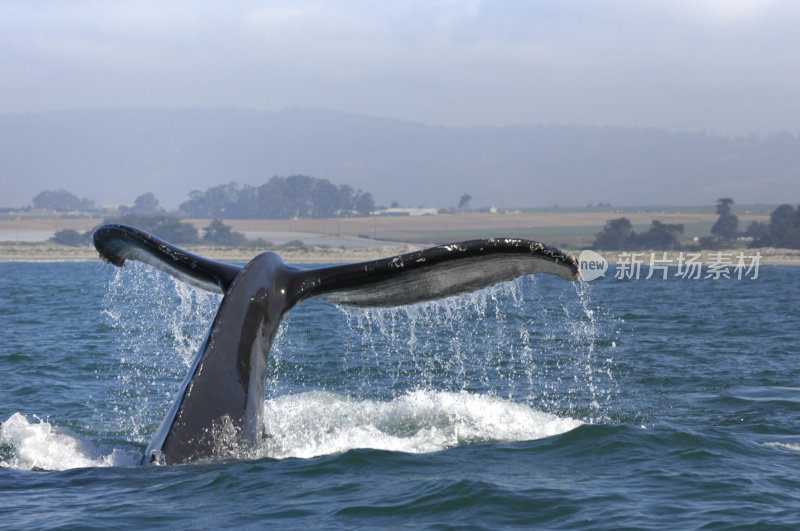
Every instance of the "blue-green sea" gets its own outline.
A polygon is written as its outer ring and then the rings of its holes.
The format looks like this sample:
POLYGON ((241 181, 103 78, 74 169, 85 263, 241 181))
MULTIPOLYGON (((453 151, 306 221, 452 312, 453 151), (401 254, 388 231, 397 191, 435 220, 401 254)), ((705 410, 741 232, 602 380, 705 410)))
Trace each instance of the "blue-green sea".
POLYGON ((476 528, 642 528, 659 529, 800 528, 800 282, 797 268, 761 265, 757 278, 685 278, 617 279, 612 275, 583 285, 540 274, 447 300, 393 309, 346 309, 313 299, 293 309, 279 331, 268 366, 264 438, 256 456, 175 466, 138 466, 141 455, 174 397, 220 299, 185 286, 141 264, 119 269, 99 263, 0 263, 0 528, 476 528))

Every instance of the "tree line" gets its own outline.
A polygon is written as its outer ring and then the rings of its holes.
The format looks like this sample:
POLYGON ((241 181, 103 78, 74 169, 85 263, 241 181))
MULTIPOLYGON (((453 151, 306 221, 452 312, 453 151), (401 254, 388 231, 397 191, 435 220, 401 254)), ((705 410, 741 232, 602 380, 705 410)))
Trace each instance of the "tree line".
MULTIPOLYGON (((116 217, 104 219, 104 223, 117 223, 135 226, 145 231, 153 234, 172 243, 184 245, 191 244, 202 244, 232 246, 249 246, 272 247, 273 243, 262 240, 247 240, 244 234, 233 231, 231 227, 216 218, 204 229, 202 238, 197 229, 190 223, 175 217, 163 214, 149 215, 145 214, 129 213, 116 217)), ((91 246, 94 229, 82 233, 71 229, 55 232, 51 240, 56 243, 72 246, 91 246)))
POLYGON ((180 205, 179 210, 187 217, 240 219, 275 219, 344 217, 371 214, 375 208, 374 201, 370 193, 354 189, 348 185, 337 186, 326 179, 315 178, 303 175, 293 175, 285 178, 277 176, 260 186, 239 186, 235 183, 216 186, 203 191, 193 191, 189 193, 190 199, 180 205))
POLYGON ((684 226, 680 224, 666 224, 654 219, 648 231, 640 234, 634 233, 632 224, 628 218, 623 217, 607 221, 603 231, 597 234, 593 247, 598 249, 609 250, 656 249, 672 250, 682 248, 678 237, 684 232, 684 226))
POLYGON ((729 198, 719 198, 716 204, 716 211, 718 218, 712 227, 709 236, 701 237, 696 244, 687 245, 681 244, 680 237, 684 230, 683 224, 666 224, 653 219, 649 230, 640 234, 635 233, 629 219, 624 217, 607 221, 603 230, 597 234, 593 245, 595 249, 614 250, 657 249, 661 250, 698 249, 716 249, 736 245, 740 237, 749 242, 748 247, 775 247, 800 249, 800 206, 795 208, 785 203, 772 212, 769 223, 753 221, 745 231, 739 231, 738 217, 732 212, 731 205, 735 202, 729 198))
MULTIPOLYGON (((254 219, 325 218, 370 215, 375 209, 375 203, 371 193, 353 189, 350 185, 335 185, 328 180, 302 175, 293 175, 288 177, 274 176, 261 186, 241 185, 234 182, 209 188, 204 191, 195 190, 189 193, 189 200, 181 203, 175 215, 179 217, 197 218, 254 219)), ((92 201, 80 198, 64 190, 39 192, 33 199, 33 208, 53 210, 59 212, 94 212, 98 210, 92 201)), ((133 207, 122 206, 118 209, 120 214, 148 214, 153 215, 165 213, 152 193, 148 192, 136 198, 133 207)))
POLYGON ((53 210, 58 212, 91 211, 95 208, 94 202, 88 199, 83 198, 79 198, 75 195, 65 190, 61 189, 56 191, 42 191, 33 198, 32 205, 34 209, 44 209, 53 210))
POLYGON ((783 204, 772 212, 769 223, 757 222, 751 222, 744 234, 753 238, 751 247, 772 247, 800 249, 800 205, 795 208, 787 204, 783 204))

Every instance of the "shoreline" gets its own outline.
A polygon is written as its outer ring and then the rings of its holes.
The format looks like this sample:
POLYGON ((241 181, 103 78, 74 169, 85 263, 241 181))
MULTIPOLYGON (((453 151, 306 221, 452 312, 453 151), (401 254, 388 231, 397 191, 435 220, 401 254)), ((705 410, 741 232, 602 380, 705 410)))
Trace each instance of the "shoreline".
MULTIPOLYGON (((388 242, 372 247, 340 247, 311 245, 299 248, 284 248, 279 246, 267 249, 252 247, 194 246, 182 247, 187 251, 216 260, 232 262, 247 262, 262 251, 274 251, 288 263, 338 263, 366 261, 398 255, 434 246, 415 244, 400 244, 388 242)), ((0 242, 0 262, 71 262, 100 260, 98 252, 92 247, 73 247, 47 242, 0 242)), ((754 248, 693 251, 682 251, 686 257, 700 255, 699 261, 706 264, 713 262, 722 255, 735 263, 740 252, 749 259, 758 252, 760 265, 787 265, 800 266, 800 249, 754 248)), ((598 251, 610 264, 630 262, 633 252, 641 265, 648 265, 652 255, 657 261, 665 259, 677 265, 680 251, 668 251, 664 259, 663 251, 598 251)), ((581 250, 566 250, 577 257, 581 250)))

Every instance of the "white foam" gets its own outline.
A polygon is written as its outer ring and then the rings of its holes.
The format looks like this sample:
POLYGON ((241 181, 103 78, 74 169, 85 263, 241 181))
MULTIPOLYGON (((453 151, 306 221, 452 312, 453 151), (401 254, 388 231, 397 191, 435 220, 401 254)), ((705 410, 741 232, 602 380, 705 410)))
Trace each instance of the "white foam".
POLYGON ((37 418, 30 422, 25 416, 17 412, 0 425, 0 445, 9 445, 13 450, 6 460, 0 460, 0 467, 6 467, 25 470, 62 470, 74 468, 109 466, 130 466, 138 463, 142 456, 134 452, 115 449, 105 455, 85 438, 73 433, 68 429, 56 427, 46 421, 37 418))
POLYGON ((775 442, 767 442, 763 445, 780 448, 792 451, 800 452, 800 444, 795 444, 775 442))
MULTIPOLYGON (((258 454, 263 457, 281 458, 294 457, 307 458, 344 452, 352 449, 365 448, 414 453, 434 452, 460 445, 482 442, 508 442, 530 440, 561 434, 581 425, 580 421, 541 412, 527 406, 493 396, 457 392, 413 391, 388 401, 350 398, 325 391, 311 392, 284 396, 264 401, 266 436, 258 454)), ((0 425, 0 446, 6 446, 0 455, 0 466, 24 470, 61 470, 87 467, 132 466, 140 463, 141 453, 132 450, 101 449, 89 438, 35 417, 31 420, 20 413, 15 413, 0 425)))
POLYGON ((540 412, 525 405, 491 396, 449 392, 413 391, 387 402, 372 400, 355 400, 327 392, 315 391, 285 396, 265 401, 266 438, 260 455, 276 458, 295 457, 306 458, 337 453, 358 448, 367 448, 414 453, 434 452, 458 445, 481 442, 508 442, 538 439, 567 432, 582 424, 577 420, 540 412))

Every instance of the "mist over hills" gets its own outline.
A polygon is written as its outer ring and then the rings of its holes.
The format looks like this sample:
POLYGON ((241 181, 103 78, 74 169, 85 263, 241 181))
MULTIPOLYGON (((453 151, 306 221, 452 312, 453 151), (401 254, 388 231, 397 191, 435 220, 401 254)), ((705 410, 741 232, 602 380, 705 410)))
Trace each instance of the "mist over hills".
POLYGON ((590 203, 688 205, 713 203, 718 197, 733 197, 737 203, 779 203, 800 201, 800 137, 786 133, 735 138, 702 134, 671 133, 663 130, 540 125, 532 126, 451 128, 321 110, 295 109, 274 112, 228 109, 110 109, 0 115, 0 178, 3 185, 1 207, 24 207, 41 190, 65 189, 100 204, 131 203, 140 194, 151 190, 166 208, 173 208, 188 198, 188 192, 230 182, 259 185, 274 175, 304 174, 372 192, 377 204, 386 205, 394 201, 407 206, 454 207, 463 193, 473 195, 473 206, 491 205, 501 207, 581 206, 590 203))

